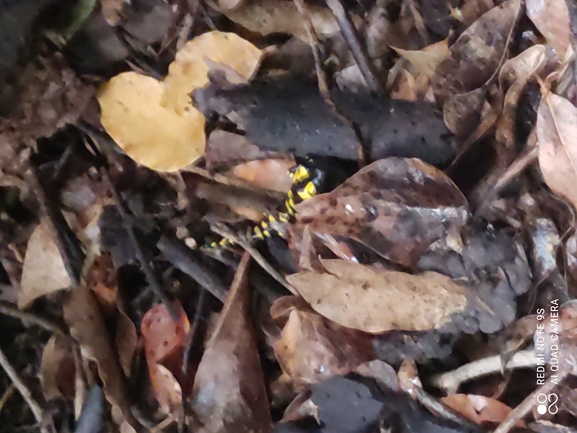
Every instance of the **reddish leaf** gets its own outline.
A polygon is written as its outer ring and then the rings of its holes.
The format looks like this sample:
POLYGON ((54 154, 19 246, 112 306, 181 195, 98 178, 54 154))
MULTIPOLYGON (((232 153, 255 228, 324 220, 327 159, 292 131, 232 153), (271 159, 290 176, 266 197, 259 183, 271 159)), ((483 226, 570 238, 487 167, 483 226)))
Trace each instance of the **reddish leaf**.
POLYGON ((190 386, 189 375, 181 371, 184 347, 190 326, 187 316, 180 303, 176 299, 173 303, 173 307, 177 313, 179 320, 175 322, 164 304, 159 304, 151 308, 143 318, 141 328, 144 341, 145 354, 152 384, 156 398, 162 410, 168 414, 181 407, 183 394, 186 394, 190 386))

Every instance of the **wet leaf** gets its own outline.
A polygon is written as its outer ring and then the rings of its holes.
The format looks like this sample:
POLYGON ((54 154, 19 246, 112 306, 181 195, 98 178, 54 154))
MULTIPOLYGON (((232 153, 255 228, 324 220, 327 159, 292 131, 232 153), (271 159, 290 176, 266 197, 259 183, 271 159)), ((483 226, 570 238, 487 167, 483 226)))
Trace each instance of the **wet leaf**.
POLYGON ((436 329, 451 320, 450 316, 463 310, 467 303, 466 289, 444 275, 432 271, 419 275, 413 275, 401 272, 384 270, 376 271, 367 266, 343 260, 323 260, 327 273, 307 271, 287 276, 287 279, 312 307, 318 313, 343 326, 376 334, 392 330, 417 331, 436 329))
POLYGON ((480 395, 466 394, 455 394, 441 399, 444 403, 465 417, 478 424, 489 423, 500 423, 508 416, 512 409, 500 401, 480 395))
POLYGON ((444 121, 450 131, 459 137, 464 138, 468 137, 475 129, 479 125, 484 107, 487 102, 487 88, 483 86, 469 92, 449 96, 443 108, 444 121))
POLYGON ((95 297, 88 287, 84 285, 80 285, 71 292, 70 296, 63 306, 64 319, 70 328, 71 335, 79 342, 84 357, 95 362, 97 366, 99 375, 104 385, 105 396, 112 406, 120 410, 125 420, 134 425, 138 425, 131 415, 129 401, 125 385, 125 379, 121 371, 119 363, 109 337, 106 326, 97 301, 95 297))
POLYGON ((227 81, 237 84, 246 83, 258 69, 262 56, 262 52, 252 44, 233 33, 228 33, 217 31, 212 31, 201 35, 190 41, 177 52, 174 61, 170 64, 168 74, 164 81, 164 92, 161 105, 183 115, 197 111, 192 107, 190 96, 193 90, 203 87, 209 82, 208 75, 209 71, 216 69, 222 69, 227 77, 227 81))
POLYGON ((193 395, 190 403, 200 424, 194 431, 210 433, 223 431, 254 432, 271 432, 272 426, 265 386, 253 328, 249 313, 250 292, 247 282, 247 268, 250 257, 246 252, 237 271, 226 301, 198 368, 193 390, 193 395))
POLYGON ((141 331, 143 338, 146 359, 149 369, 150 377, 155 396, 161 408, 164 413, 171 414, 182 406, 182 398, 190 388, 189 376, 181 371, 184 347, 190 326, 187 316, 179 301, 174 301, 172 305, 178 316, 179 321, 175 322, 164 304, 158 304, 148 310, 142 320, 141 331))
POLYGON ((434 242, 440 240, 457 245, 461 239, 456 234, 465 223, 468 215, 466 199, 457 187, 443 172, 417 159, 388 158, 377 161, 362 169, 332 192, 316 196, 297 205, 297 228, 308 225, 316 232, 353 239, 362 243, 393 262, 408 266, 417 261, 423 252, 434 242))
POLYGON ((280 338, 274 345, 275 355, 284 373, 289 376, 297 387, 307 384, 317 383, 335 375, 346 374, 368 359, 361 349, 361 339, 347 339, 345 329, 336 332, 328 328, 325 320, 309 307, 299 298, 291 296, 278 299, 271 308, 271 314, 273 318, 278 319, 282 318, 286 320, 280 338))
POLYGON ((129 156, 137 162, 153 170, 169 172, 176 171, 192 163, 202 156, 205 147, 204 116, 196 109, 180 114, 161 105, 164 88, 162 83, 156 79, 132 72, 127 72, 116 76, 106 83, 98 97, 101 110, 101 122, 106 131, 125 152, 129 156))
POLYGON ((438 100, 443 101, 449 96, 468 92, 484 85, 494 73, 503 59, 510 41, 510 36, 518 16, 521 4, 521 0, 508 0, 484 14, 478 19, 464 32, 460 36, 450 48, 450 56, 439 65, 433 78, 433 88, 438 100))
POLYGON ((29 239, 23 266, 20 292, 18 292, 18 306, 22 309, 31 304, 36 298, 50 294, 60 290, 69 288, 71 281, 56 243, 54 239, 50 225, 46 220, 37 226, 29 239))
POLYGON ((526 0, 526 14, 541 33, 546 39, 548 43, 556 52, 560 60, 564 60, 566 52, 569 47, 571 34, 569 11, 565 0, 526 0))
POLYGON ((542 96, 538 111, 536 126, 537 137, 539 149, 539 165, 546 183, 552 191, 570 201, 573 205, 577 207, 577 190, 575 186, 577 179, 576 165, 577 157, 577 147, 575 140, 577 133, 577 108, 565 98, 549 93, 542 96))

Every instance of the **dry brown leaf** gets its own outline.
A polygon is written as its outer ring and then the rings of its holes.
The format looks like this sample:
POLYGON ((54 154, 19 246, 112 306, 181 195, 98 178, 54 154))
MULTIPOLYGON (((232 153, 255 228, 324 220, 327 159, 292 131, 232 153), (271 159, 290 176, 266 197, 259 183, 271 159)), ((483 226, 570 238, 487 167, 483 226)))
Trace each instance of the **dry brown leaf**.
POLYGON ((308 226, 315 232, 352 239, 362 243, 387 259, 405 266, 410 266, 416 263, 427 248, 435 242, 439 241, 458 249, 461 242, 458 234, 468 217, 468 205, 464 195, 446 174, 416 158, 402 158, 392 157, 376 161, 360 170, 333 191, 318 195, 297 205, 296 221, 290 228, 295 232, 308 226))
POLYGON ((171 305, 178 315, 178 321, 174 321, 170 313, 164 304, 156 305, 146 312, 142 320, 141 331, 143 338, 146 360, 149 368, 149 372, 154 393, 162 411, 167 414, 171 414, 182 406, 183 396, 187 394, 190 389, 190 376, 187 372, 183 373, 181 369, 184 348, 190 328, 190 324, 185 311, 176 299, 171 305))
POLYGON ((164 89, 163 84, 156 79, 133 72, 126 72, 112 78, 104 87, 98 97, 101 110, 101 122, 106 131, 127 154, 138 163, 157 171, 170 172, 176 171, 196 161, 204 152, 205 147, 204 116, 198 111, 193 109, 181 115, 160 105, 164 89))
MULTIPOLYGON (((254 32, 259 33, 264 36, 274 33, 287 33, 295 36, 303 41, 308 42, 307 35, 302 18, 293 1, 289 0, 240 0, 236 1, 224 0, 218 0, 218 4, 222 11, 229 19, 254 32)), ((339 27, 332 13, 328 8, 311 5, 307 5, 307 9, 311 16, 313 27, 317 34, 327 36, 332 35, 339 32, 339 27)))
POLYGON ((346 374, 354 369, 363 362, 368 361, 367 357, 362 355, 361 348, 346 339, 345 333, 336 332, 328 328, 324 319, 315 312, 299 298, 292 296, 287 296, 277 300, 271 307, 271 316, 276 319, 286 319, 280 338, 274 345, 274 351, 277 359, 284 373, 289 376, 294 384, 298 387, 308 384, 317 383, 336 375, 346 374))
POLYGON ((117 408, 122 412, 123 418, 134 426, 139 426, 131 415, 129 401, 125 385, 125 379, 121 371, 119 363, 108 335, 107 328, 96 299, 91 290, 84 285, 80 285, 72 291, 63 308, 64 318, 70 329, 71 335, 77 340, 80 345, 83 356, 96 363, 99 375, 103 383, 105 396, 112 406, 117 408))
POLYGON ((480 395, 464 394, 455 394, 441 399, 443 403, 477 424, 488 423, 500 423, 508 416, 512 409, 500 401, 480 395))
POLYGON ((439 101, 443 101, 449 96, 468 92, 484 85, 494 73, 503 59, 510 41, 510 37, 520 11, 521 0, 508 0, 484 14, 478 19, 464 32, 460 36, 450 48, 450 56, 439 65, 432 80, 435 93, 439 101))
POLYGON ((258 433, 271 431, 272 425, 262 370, 253 328, 249 313, 250 292, 247 281, 247 268, 250 256, 245 252, 236 274, 220 316, 197 371, 190 405, 202 426, 198 426, 194 431, 208 433, 220 431, 254 432, 258 433))
POLYGON ((408 60, 411 64, 415 66, 419 72, 429 78, 433 76, 438 66, 449 54, 448 40, 446 38, 445 40, 432 44, 420 50, 406 50, 399 48, 391 47, 404 58, 408 60))
POLYGON ((28 242, 23 268, 20 291, 18 293, 18 305, 21 310, 31 304, 36 298, 50 294, 60 290, 69 288, 71 281, 67 271, 62 257, 53 236, 51 226, 47 221, 43 221, 34 230, 28 242))
POLYGON ((545 60, 546 48, 544 45, 534 45, 513 58, 504 63, 499 73, 499 80, 502 86, 503 87, 508 81, 508 83, 516 81, 528 81, 539 69, 545 60))
POLYGON ((569 48, 571 35, 569 11, 565 0, 526 0, 526 14, 541 33, 546 39, 548 43, 556 52, 560 60, 564 60, 568 48, 569 48))
POLYGON ((73 398, 75 389, 75 376, 74 371, 75 367, 74 360, 69 342, 60 336, 54 335, 48 341, 43 351, 39 375, 43 393, 47 402, 56 397, 73 398))
POLYGON ((262 58, 263 52, 247 41, 235 34, 216 31, 212 31, 201 35, 188 42, 176 53, 175 60, 170 64, 168 74, 164 81, 164 91, 161 104, 179 114, 196 111, 191 104, 190 94, 193 90, 203 87, 209 82, 208 75, 209 71, 216 68, 224 69, 228 81, 237 84, 247 82, 257 70, 262 58))
POLYGON ((392 330, 411 331, 420 331, 440 328, 444 324, 451 320, 450 315, 462 311, 467 304, 466 289, 456 283, 448 277, 434 272, 429 272, 419 275, 413 275, 401 272, 384 270, 376 271, 366 266, 343 260, 323 260, 327 273, 307 271, 288 276, 287 280, 307 301, 316 312, 341 325, 350 328, 372 333, 381 333, 392 330))
POLYGON ((577 108, 568 100, 560 96, 550 93, 543 95, 538 110, 536 128, 539 150, 539 164, 545 181, 551 190, 570 201, 577 208, 577 171, 577 144, 574 139, 577 135, 577 108))

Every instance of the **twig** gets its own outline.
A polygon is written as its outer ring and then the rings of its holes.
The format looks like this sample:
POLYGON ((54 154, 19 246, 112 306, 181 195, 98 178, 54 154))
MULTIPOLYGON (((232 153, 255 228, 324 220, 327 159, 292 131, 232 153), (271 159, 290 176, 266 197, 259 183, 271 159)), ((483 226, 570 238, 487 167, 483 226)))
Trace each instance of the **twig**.
POLYGON ((44 215, 46 216, 55 235, 55 241, 57 245, 64 262, 66 270, 71 280, 73 287, 79 284, 83 264, 85 256, 78 238, 69 226, 61 212, 47 190, 47 186, 43 181, 42 173, 39 167, 31 161, 30 165, 32 175, 28 177, 32 183, 35 190, 44 215))
POLYGON ((478 207, 475 213, 479 215, 483 214, 487 207, 492 201, 509 182, 525 170, 530 165, 534 162, 538 155, 538 146, 529 144, 529 148, 524 151, 511 165, 502 172, 495 173, 485 183, 486 186, 474 192, 474 196, 478 203, 478 207))
POLYGON ((16 389, 14 384, 12 383, 6 390, 0 399, 0 412, 2 412, 4 406, 13 393, 15 389, 16 389))
POLYGON ((48 331, 61 337, 69 341, 70 337, 57 325, 53 323, 46 319, 38 317, 32 314, 20 311, 14 307, 11 307, 4 304, 0 304, 0 314, 7 315, 18 319, 22 321, 22 322, 34 324, 43 328, 48 331))
POLYGON ((211 226, 212 230, 223 237, 228 238, 232 240, 250 254, 255 261, 278 282, 290 292, 295 295, 299 293, 287 282, 285 278, 276 271, 266 260, 263 256, 244 239, 240 237, 221 224, 216 223, 211 226))
POLYGON ((165 257, 172 265, 192 278, 204 289, 208 291, 215 297, 224 303, 226 299, 227 290, 216 275, 213 274, 210 270, 206 269, 192 259, 189 249, 178 240, 163 235, 157 244, 157 248, 163 253, 165 257))
POLYGON ((188 362, 194 339, 199 324, 206 295, 206 290, 201 289, 197 303, 194 316, 193 321, 188 334, 183 353, 183 357, 181 369, 182 373, 186 373, 188 366, 188 362))
POLYGON ((538 402, 537 398, 541 394, 547 395, 560 383, 566 378, 569 373, 569 369, 565 367, 566 368, 559 369, 555 377, 551 377, 540 387, 536 389, 520 404, 512 411, 507 416, 501 423, 493 433, 506 433, 514 427, 517 422, 523 419, 538 402))
POLYGON ((136 256, 140 264, 148 282, 152 290, 165 306, 173 319, 176 323, 179 317, 173 307, 168 297, 164 292, 153 271, 143 251, 134 229, 132 218, 128 213, 111 179, 106 167, 103 167, 103 177, 109 185, 121 217, 123 225, 135 250, 136 256))
POLYGON ((538 359, 533 349, 517 352, 503 367, 501 355, 497 355, 475 361, 460 367, 458 369, 433 377, 432 382, 435 386, 446 390, 451 393, 456 392, 461 383, 483 376, 503 371, 503 369, 510 369, 532 367, 537 365, 538 359))
POLYGON ((14 385, 28 405, 32 412, 37 422, 40 424, 42 432, 48 432, 48 429, 44 425, 44 416, 43 411, 39 405, 34 399, 31 392, 21 379, 16 371, 12 366, 0 347, 0 365, 6 373, 14 385))
POLYGON ((338 23, 341 33, 349 48, 355 61, 359 68, 368 87, 372 91, 383 95, 383 89, 382 85, 378 79, 374 66, 368 59, 367 52, 361 44, 359 35, 350 15, 346 10, 340 0, 326 0, 326 4, 330 8, 338 23))

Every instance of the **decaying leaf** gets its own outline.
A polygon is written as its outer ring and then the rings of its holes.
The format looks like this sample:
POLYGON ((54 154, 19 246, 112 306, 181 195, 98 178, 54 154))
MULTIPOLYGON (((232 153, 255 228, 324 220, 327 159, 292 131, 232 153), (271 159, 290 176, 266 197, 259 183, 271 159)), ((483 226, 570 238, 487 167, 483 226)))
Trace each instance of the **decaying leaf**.
POLYGON ((272 425, 261 364, 249 312, 250 291, 247 282, 247 268, 250 257, 246 252, 238 268, 225 304, 197 371, 191 401, 191 406, 200 424, 194 431, 209 433, 220 431, 255 432, 271 432, 272 425))
POLYGON ((480 395, 466 394, 457 394, 442 398, 443 402, 459 413, 477 424, 490 423, 500 423, 508 416, 512 409, 498 400, 480 395))
POLYGON ((451 95, 469 92, 485 84, 494 73, 503 59, 510 41, 512 32, 518 16, 521 4, 521 0, 507 0, 484 14, 478 19, 464 32, 460 36, 450 48, 450 56, 439 65, 433 78, 433 88, 438 100, 442 101, 451 95))
MULTIPOLYGON (((266 36, 275 33, 286 33, 291 34, 306 42, 308 41, 306 31, 300 14, 293 1, 287 0, 219 0, 218 4, 225 15, 231 20, 252 31, 266 36)), ((339 27, 331 11, 327 8, 314 5, 307 5, 307 9, 311 15, 312 23, 317 34, 328 36, 339 32, 339 27)))
POLYGON ((18 294, 18 306, 22 309, 31 304, 36 298, 50 294, 60 290, 69 288, 71 281, 67 271, 62 257, 53 236, 51 227, 48 221, 43 221, 36 227, 29 240, 24 261, 20 290, 18 294))
POLYGON ((182 407, 183 397, 190 388, 190 382, 189 375, 181 371, 183 352, 190 326, 186 313, 178 301, 174 301, 172 305, 178 315, 178 321, 175 322, 164 304, 158 304, 147 311, 142 321, 141 330, 143 337, 146 358, 152 385, 156 398, 163 412, 170 414, 182 407))
POLYGON ((124 419, 134 426, 138 426, 131 414, 124 376, 121 370, 115 351, 108 335, 106 325, 103 319, 97 300, 89 288, 85 285, 80 285, 71 292, 70 296, 63 306, 64 318, 70 329, 71 334, 80 344, 83 356, 95 362, 98 368, 98 372, 104 386, 105 396, 112 406, 121 411, 124 419))
POLYGON ((315 312, 301 299, 293 296, 279 298, 271 308, 271 316, 277 320, 282 318, 286 319, 280 338, 274 345, 275 355, 284 373, 288 375, 297 387, 307 384, 317 383, 330 377, 341 374, 347 374, 365 361, 369 361, 371 357, 362 346, 362 338, 353 338, 347 339, 346 330, 341 329, 337 331, 330 329, 324 319, 315 312))
POLYGON ((160 81, 134 72, 126 72, 114 77, 105 85, 98 98, 101 109, 101 122, 106 131, 127 154, 137 162, 154 170, 170 172, 176 171, 192 163, 202 155, 205 147, 204 116, 195 109, 181 114, 161 105, 164 87, 160 81))
POLYGON ((526 14, 541 33, 546 39, 548 43, 556 52, 560 60, 564 60, 566 52, 569 47, 571 34, 569 11, 565 0, 526 0, 526 14))
POLYGON ((543 95, 539 106, 536 127, 539 150, 539 164, 545 181, 551 190, 570 201, 573 205, 577 207, 577 190, 575 186, 577 182, 577 144, 575 140, 577 133, 577 108, 568 100, 560 96, 550 93, 543 95))
POLYGON ((223 70, 227 77, 227 81, 237 84, 246 83, 257 70, 262 58, 262 52, 252 44, 233 33, 228 33, 213 31, 201 35, 188 42, 176 53, 175 60, 170 64, 168 74, 164 81, 164 92, 161 105, 174 111, 179 114, 196 111, 191 104, 190 93, 195 89, 203 87, 209 82, 208 75, 209 71, 217 68, 223 70))
POLYGON ((467 303, 466 288, 456 283, 448 277, 435 272, 429 272, 419 275, 414 275, 398 271, 374 270, 370 267, 343 260, 322 260, 327 272, 306 271, 288 276, 287 279, 311 306, 318 313, 343 326, 372 333, 381 333, 392 330, 411 331, 419 331, 437 329, 451 320, 451 314, 463 311, 467 303))
POLYGON ((467 220, 468 212, 466 199, 452 181, 441 171, 417 159, 387 158, 375 162, 359 171, 332 192, 316 196, 297 205, 297 227, 309 226, 316 232, 357 240, 393 262, 408 266, 417 261, 423 252, 434 242, 440 240, 459 245, 460 239, 457 233, 467 220))

